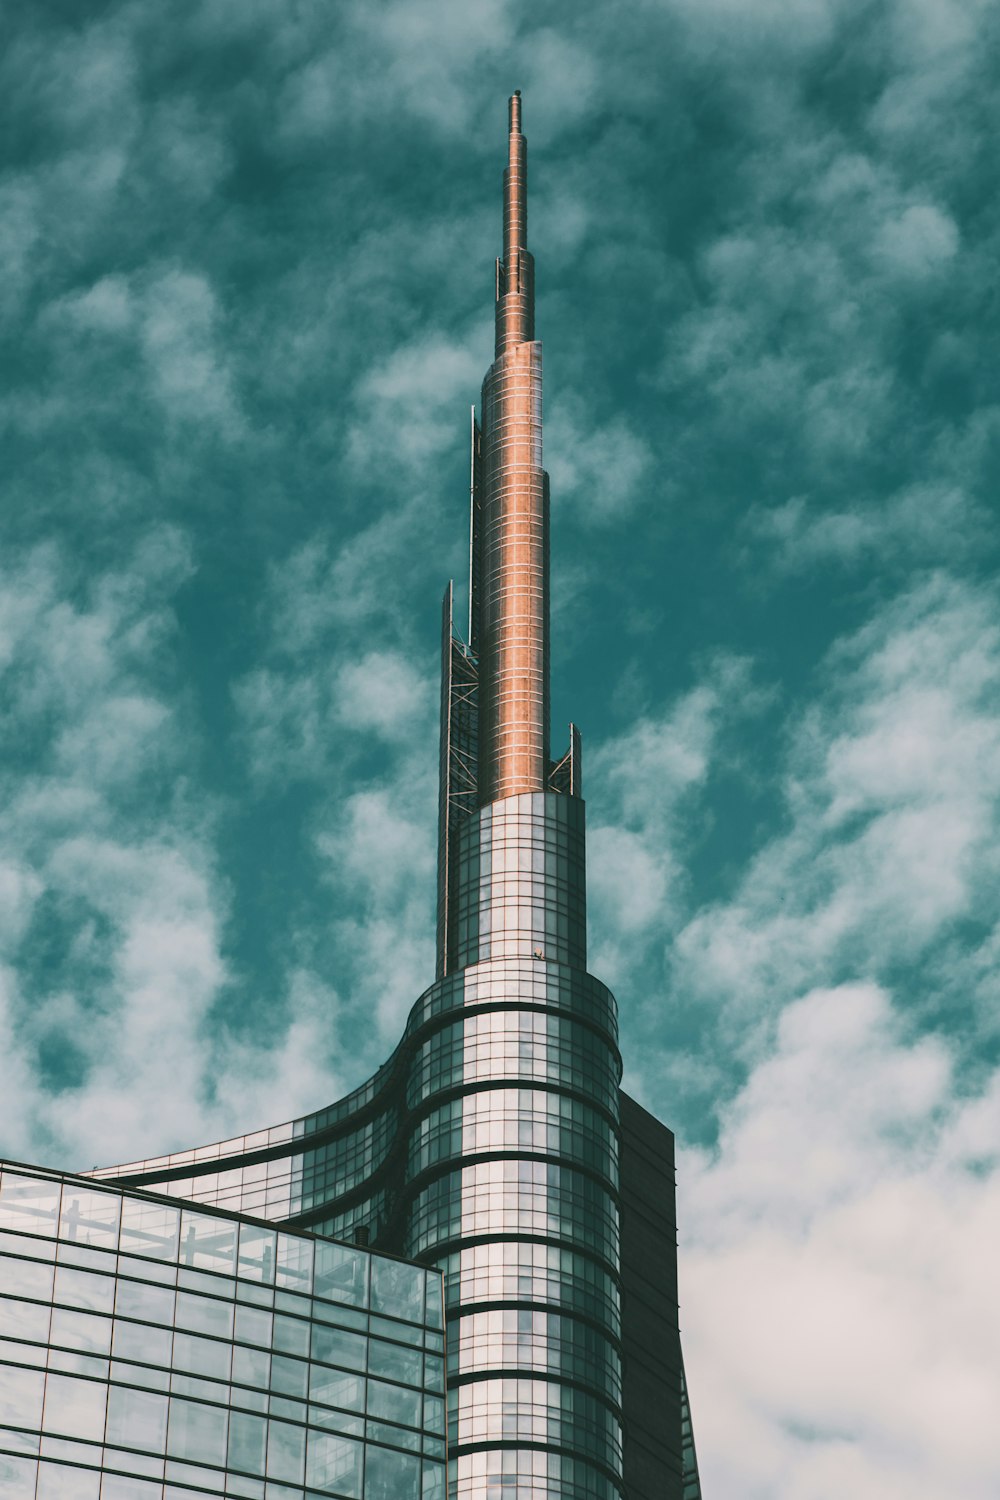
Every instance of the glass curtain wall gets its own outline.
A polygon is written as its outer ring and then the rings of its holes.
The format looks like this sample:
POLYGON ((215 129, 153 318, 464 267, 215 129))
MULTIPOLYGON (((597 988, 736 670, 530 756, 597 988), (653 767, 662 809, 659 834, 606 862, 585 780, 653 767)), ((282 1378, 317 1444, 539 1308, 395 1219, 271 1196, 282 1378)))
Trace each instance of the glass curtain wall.
POLYGON ((445 1500, 445 1434, 443 1302, 441 1275, 364 1249, 143 1195, 96 1187, 92 1182, 4 1164, 0 1173, 0 1497, 4 1500, 183 1500, 206 1495, 244 1500, 445 1500))

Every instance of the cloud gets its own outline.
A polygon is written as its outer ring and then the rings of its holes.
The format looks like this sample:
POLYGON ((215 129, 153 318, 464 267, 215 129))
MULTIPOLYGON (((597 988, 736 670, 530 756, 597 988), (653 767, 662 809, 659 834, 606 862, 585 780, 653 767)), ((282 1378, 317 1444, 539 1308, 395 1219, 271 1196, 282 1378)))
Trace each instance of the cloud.
POLYGON ((771 571, 793 572, 814 571, 826 563, 866 569, 877 563, 882 573, 911 569, 916 563, 939 564, 947 559, 958 561, 975 554, 988 534, 988 512, 960 488, 943 482, 923 481, 892 495, 843 509, 811 506, 800 496, 773 507, 754 506, 747 515, 744 530, 753 547, 754 558, 771 571))
POLYGON ((631 428, 625 416, 615 415, 602 425, 594 425, 582 401, 564 400, 554 408, 546 428, 546 461, 553 487, 562 505, 573 506, 576 513, 595 523, 614 522, 628 515, 640 501, 648 480, 652 457, 649 447, 631 428))
POLYGON ((711 772, 733 752, 722 741, 733 725, 760 711, 768 695, 753 683, 749 661, 719 653, 706 666, 703 681, 660 715, 643 716, 627 731, 599 746, 588 762, 588 790, 593 782, 598 793, 587 792, 610 820, 590 828, 588 868, 591 920, 597 946, 592 966, 614 983, 616 975, 630 976, 642 970, 640 939, 660 942, 685 912, 687 877, 685 857, 691 835, 691 816, 711 772))
POLYGON ((187 538, 175 529, 151 527, 117 569, 81 579, 76 565, 56 545, 34 548, 0 575, 0 669, 7 706, 3 737, 0 892, 0 960, 5 1077, 0 1123, 7 1151, 83 1166, 133 1157, 261 1123, 236 1077, 254 1076, 265 1099, 290 1099, 290 1074, 309 1045, 316 1079, 338 1086, 326 1053, 316 1042, 319 1003, 291 980, 284 1006, 273 1007, 269 1037, 255 1036, 227 1022, 225 1002, 236 978, 225 952, 230 893, 217 865, 218 804, 191 783, 199 746, 186 696, 171 691, 178 631, 173 598, 194 572, 187 538))
POLYGON ((460 343, 435 335, 398 348, 363 378, 357 400, 358 415, 348 436, 350 460, 361 469, 378 461, 378 454, 392 450, 397 461, 422 470, 461 440, 468 427, 461 420, 484 374, 483 350, 490 348, 484 327, 478 323, 460 343))
POLYGON ((169 270, 155 277, 145 294, 141 341, 153 392, 169 415, 183 421, 214 421, 220 431, 236 437, 243 429, 243 420, 231 375, 220 351, 216 329, 220 315, 215 293, 202 273, 169 270))
POLYGON ((772 1055, 759 1064, 725 1113, 717 1152, 682 1156, 680 1173, 686 1354, 706 1489, 770 1500, 831 1500, 847 1491, 863 1500, 904 1493, 918 1500, 951 1492, 986 1500, 1000 1479, 989 1417, 1000 1395, 994 1351, 1000 1334, 988 1247, 1000 1229, 1000 1160, 996 1151, 1000 1074, 972 1096, 955 1093, 950 1051, 938 1038, 913 1041, 902 1012, 882 989, 868 983, 815 991, 785 1008, 772 1055))
POLYGON ((793 735, 783 781, 789 829, 760 846, 730 900, 698 911, 677 937, 674 961, 677 985, 739 1015, 741 1025, 766 1014, 797 991, 845 968, 861 974, 884 973, 893 963, 913 963, 959 919, 990 919, 1000 761, 1000 723, 993 697, 1000 674, 1000 637, 995 624, 993 595, 935 576, 892 603, 832 652, 828 662, 826 694, 802 716, 793 735))
POLYGON ((959 247, 959 232, 953 220, 933 204, 916 204, 907 208, 897 217, 882 226, 875 243, 875 255, 892 271, 898 272, 907 279, 922 280, 942 270, 955 256, 959 247))
MULTIPOLYGON (((414 757, 390 783, 355 793, 323 814, 315 843, 324 863, 324 877, 333 895, 338 943, 357 1018, 376 1019, 381 1046, 395 1045, 410 1007, 434 977, 433 912, 435 845, 428 813, 433 805, 433 780, 426 766, 414 757)), ((367 1046, 374 1039, 368 1029, 367 1046)))

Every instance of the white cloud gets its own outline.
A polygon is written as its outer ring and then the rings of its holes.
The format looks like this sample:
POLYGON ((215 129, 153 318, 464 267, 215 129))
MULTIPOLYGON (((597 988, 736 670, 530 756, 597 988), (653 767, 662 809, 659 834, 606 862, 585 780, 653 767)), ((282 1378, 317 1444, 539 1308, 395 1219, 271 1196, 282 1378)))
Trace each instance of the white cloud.
POLYGON ((724 729, 761 709, 768 695, 753 685, 747 660, 719 653, 708 665, 704 680, 659 717, 645 716, 623 734, 599 746, 587 764, 588 789, 597 787, 593 800, 612 821, 593 826, 588 835, 588 870, 591 922, 596 947, 590 966, 614 984, 638 970, 652 940, 659 942, 684 917, 686 890, 686 854, 692 808, 716 763, 726 759, 719 742, 724 729))
POLYGON ((674 977, 683 990, 759 1019, 792 994, 846 965, 866 974, 893 963, 914 961, 960 917, 991 917, 1000 779, 1000 719, 994 701, 1000 674, 1000 642, 992 595, 947 579, 933 577, 875 615, 870 623, 831 654, 825 695, 803 717, 795 731, 784 783, 789 829, 761 846, 729 901, 699 910, 676 938, 674 977))
POLYGON ((460 342, 434 333, 392 351, 361 380, 356 400, 358 413, 348 437, 351 461, 361 469, 380 461, 390 451, 396 464, 424 466, 460 444, 468 431, 467 412, 471 393, 477 392, 484 370, 483 350, 490 347, 485 327, 477 323, 460 342))
POLYGON ((626 418, 617 414, 605 422, 593 421, 593 414, 578 400, 566 399, 554 406, 546 426, 546 462, 554 490, 561 502, 573 506, 577 514, 597 523, 613 522, 626 516, 642 499, 652 466, 652 453, 647 443, 632 430, 626 418))
POLYGON ((372 651, 356 662, 346 662, 338 673, 336 687, 336 714, 345 727, 373 731, 391 740, 404 739, 413 734, 414 726, 429 713, 433 698, 433 691, 426 675, 397 651, 372 651))
POLYGON ((221 319, 216 295, 206 276, 202 272, 169 270, 153 278, 145 294, 142 342, 152 390, 169 414, 182 421, 214 423, 221 432, 236 436, 244 430, 244 422, 219 331, 221 319))
POLYGON ((933 204, 915 204, 905 209, 901 214, 882 225, 875 242, 875 254, 888 268, 909 279, 922 280, 938 272, 953 259, 959 248, 959 235, 957 227, 951 217, 933 204))
POLYGON ((394 777, 392 786, 378 786, 353 794, 328 810, 315 837, 338 913, 335 919, 342 961, 352 980, 351 999, 359 1014, 374 1015, 383 1044, 395 1045, 410 1007, 434 976, 433 936, 434 846, 432 831, 433 783, 427 767, 415 755, 394 777))
POLYGON ((0 575, 0 668, 6 699, 0 809, 0 1040, 5 1058, 0 1124, 4 1152, 85 1167, 189 1144, 265 1123, 238 1080, 253 1077, 263 1107, 291 1097, 292 1072, 310 1054, 314 1103, 330 1097, 340 1085, 320 1041, 322 1005, 293 983, 265 1037, 254 1042, 221 1023, 220 1008, 233 982, 224 952, 229 891, 216 866, 216 808, 192 783, 200 747, 183 697, 169 697, 164 689, 177 645, 172 595, 192 569, 186 537, 166 527, 141 536, 127 562, 80 585, 72 561, 55 546, 37 548, 0 575), (73 1055, 68 1073, 48 1078, 39 1058, 50 1048, 73 1055))
POLYGON ((1000 1482, 991 1418, 1000 1398, 1000 1305, 994 1295, 991 1248, 1000 1232, 1000 1075, 985 1092, 967 1099, 955 1091, 949 1054, 938 1040, 910 1041, 887 995, 870 983, 813 992, 785 1009, 773 1054, 756 1068, 726 1114, 716 1153, 681 1155, 682 1323, 706 1492, 764 1500, 878 1500, 904 1494, 918 1500, 949 1494, 987 1500, 1000 1482))
POLYGON ((745 532, 756 545, 754 561, 781 572, 807 571, 834 560, 848 566, 877 562, 884 568, 910 568, 916 560, 934 563, 967 557, 980 547, 988 532, 989 519, 984 509, 953 482, 927 480, 910 486, 884 499, 869 499, 850 508, 812 506, 799 496, 774 507, 754 507, 746 517, 745 532))

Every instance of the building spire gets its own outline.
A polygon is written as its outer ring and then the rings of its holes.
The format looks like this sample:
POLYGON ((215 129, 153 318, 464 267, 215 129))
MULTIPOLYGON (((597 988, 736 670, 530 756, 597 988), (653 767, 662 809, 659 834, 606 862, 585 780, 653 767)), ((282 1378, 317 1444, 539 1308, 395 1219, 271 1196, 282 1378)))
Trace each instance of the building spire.
POLYGON ((515 344, 530 341, 534 338, 534 262, 527 248, 527 142, 521 130, 522 110, 520 90, 508 99, 508 162, 503 177, 503 257, 497 261, 496 294, 496 356, 515 344))

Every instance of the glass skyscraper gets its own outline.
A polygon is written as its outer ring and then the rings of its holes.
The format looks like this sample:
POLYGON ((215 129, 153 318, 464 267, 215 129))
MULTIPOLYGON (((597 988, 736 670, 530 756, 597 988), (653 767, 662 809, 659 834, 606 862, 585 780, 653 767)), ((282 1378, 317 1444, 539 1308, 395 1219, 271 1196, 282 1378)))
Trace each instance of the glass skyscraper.
MULTIPOLYGON (((471 425, 469 626, 466 640, 454 631, 451 585, 443 608, 437 976, 413 1007, 399 1046, 373 1079, 335 1105, 292 1122, 222 1143, 96 1172, 129 1194, 139 1190, 275 1225, 310 1246, 345 1241, 443 1273, 447 1331, 448 1494, 455 1500, 697 1500, 700 1494, 678 1333, 673 1136, 622 1091, 615 998, 587 969, 585 839, 580 735, 571 725, 566 752, 553 758, 549 742, 549 485, 542 463, 542 351, 534 330, 534 264, 527 246, 526 144, 517 93, 509 101, 508 161, 503 180, 503 254, 495 264, 496 348, 471 425)), ((437 1495, 434 1406, 425 1368, 406 1388, 423 1397, 422 1419, 407 1426, 420 1457, 424 1500, 437 1495)), ((429 1360, 435 1335, 427 1312, 411 1320, 429 1360)), ((272 1494, 300 1500, 309 1469, 272 1494)), ((368 1408, 364 1440, 378 1448, 381 1416, 368 1408)), ((334 1477, 321 1494, 352 1496, 334 1477)))

